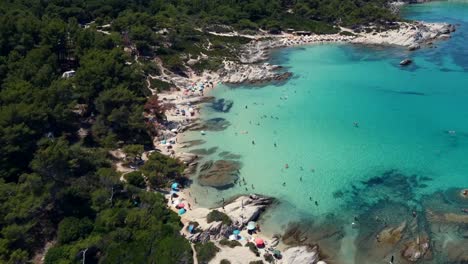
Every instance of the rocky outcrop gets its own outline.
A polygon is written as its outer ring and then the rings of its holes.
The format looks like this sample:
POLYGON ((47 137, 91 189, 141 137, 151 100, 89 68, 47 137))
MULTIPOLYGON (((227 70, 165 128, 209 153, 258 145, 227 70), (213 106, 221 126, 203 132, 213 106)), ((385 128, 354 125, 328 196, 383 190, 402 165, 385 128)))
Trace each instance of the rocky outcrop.
POLYGON ((228 226, 224 224, 221 222, 214 222, 206 229, 201 232, 193 234, 191 234, 188 238, 191 242, 196 243, 200 242, 203 243, 213 240, 213 241, 220 240, 224 238, 228 238, 233 232, 236 228, 235 226, 228 226))
MULTIPOLYGON (((205 225, 202 231, 188 236, 188 239, 193 242, 206 242, 211 240, 214 241, 229 237, 235 229, 240 229, 250 221, 254 221, 258 219, 262 212, 266 210, 268 206, 272 204, 274 198, 270 198, 252 194, 248 196, 241 196, 224 206, 224 209, 220 208, 215 208, 212 210, 218 210, 224 213, 230 217, 233 223, 232 225, 227 225, 220 222, 215 222, 205 225)), ((205 222, 204 216, 200 221, 205 222)), ((274 243, 278 242, 280 238, 277 238, 274 243)), ((206 214, 208 214, 209 210, 207 210, 206 214)))
POLYGON ((384 45, 396 45, 408 47, 411 50, 415 50, 419 48, 423 45, 428 44, 433 41, 436 40, 449 38, 451 33, 456 30, 454 25, 443 23, 432 23, 412 22, 414 23, 399 22, 397 28, 383 31, 376 31, 369 33, 367 31, 375 29, 371 27, 365 29, 366 33, 357 34, 359 35, 350 42, 354 43, 384 45))
POLYGON ((224 206, 224 211, 231 219, 236 225, 242 226, 246 224, 250 221, 256 221, 259 217, 262 212, 269 206, 273 203, 273 198, 266 197, 252 194, 253 195, 239 197, 229 204, 224 206))
POLYGON ((269 63, 259 64, 238 64, 231 62, 227 62, 224 66, 224 68, 220 70, 221 82, 229 84, 241 84, 245 83, 256 84, 268 82, 273 81, 282 81, 286 80, 292 76, 292 74, 288 72, 282 72, 280 66, 268 64, 269 63))
MULTIPOLYGON (((289 248, 282 253, 282 259, 280 263, 289 264, 294 264, 298 263, 305 264, 314 264, 318 263, 319 259, 319 254, 317 245, 316 247, 310 248, 306 246, 301 246, 297 247, 293 247, 289 248)), ((326 263, 322 261, 321 263, 326 263)))

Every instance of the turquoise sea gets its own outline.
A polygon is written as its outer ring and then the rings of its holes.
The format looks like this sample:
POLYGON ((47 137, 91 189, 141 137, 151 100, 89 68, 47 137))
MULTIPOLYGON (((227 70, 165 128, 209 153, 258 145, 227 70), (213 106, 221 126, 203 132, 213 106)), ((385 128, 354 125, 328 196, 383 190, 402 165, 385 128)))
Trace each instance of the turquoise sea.
POLYGON ((260 86, 219 86, 211 93, 218 100, 233 101, 233 107, 227 112, 219 111, 215 104, 206 104, 202 110, 204 120, 220 120, 229 125, 222 131, 208 131, 203 136, 197 131, 188 133, 187 138, 205 140, 204 144, 191 147, 193 149, 212 149, 201 161, 226 159, 226 152, 237 155, 229 158, 240 162, 239 179, 234 187, 221 190, 199 185, 195 174, 192 187, 199 203, 206 206, 215 206, 221 199, 240 194, 257 193, 275 197, 280 202, 261 219, 264 232, 285 234, 285 242, 290 244, 301 243, 318 244, 330 263, 387 263, 393 254, 396 263, 406 263, 401 253, 414 241, 429 239, 430 249, 418 263, 468 263, 468 241, 468 214, 463 214, 460 209, 468 207, 468 201, 459 196, 460 188, 468 188, 468 41, 468 1, 444 1, 409 6, 402 12, 406 18, 434 22, 447 22, 459 25, 449 41, 434 42, 434 47, 411 52, 399 47, 378 47, 343 44, 330 44, 281 49, 274 52, 270 63, 282 65, 295 76, 285 83, 260 86), (401 226, 405 227, 399 240, 387 243, 376 241, 379 233, 385 228, 401 226), (399 62, 408 56, 415 62, 407 67, 400 67, 399 62), (449 213, 460 215, 455 220, 444 217, 449 213))

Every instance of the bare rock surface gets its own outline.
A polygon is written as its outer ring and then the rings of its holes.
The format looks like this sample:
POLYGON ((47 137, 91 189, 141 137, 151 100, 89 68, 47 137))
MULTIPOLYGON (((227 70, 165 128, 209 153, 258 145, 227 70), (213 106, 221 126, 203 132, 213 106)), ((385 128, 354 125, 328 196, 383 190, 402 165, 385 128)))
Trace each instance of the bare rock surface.
MULTIPOLYGON (((318 262, 319 260, 319 256, 318 247, 308 248, 310 247, 304 246, 299 246, 297 247, 293 247, 289 248, 282 253, 283 258, 282 259, 280 263, 289 264, 294 264, 298 263, 305 264, 314 264, 318 262)), ((323 260, 322 263, 324 263, 323 260)))
POLYGON ((266 210, 266 208, 272 204, 273 200, 272 198, 257 195, 251 194, 253 195, 239 197, 224 207, 224 211, 231 219, 235 223, 237 223, 242 226, 246 224, 250 221, 256 221, 259 217, 262 212, 266 210))

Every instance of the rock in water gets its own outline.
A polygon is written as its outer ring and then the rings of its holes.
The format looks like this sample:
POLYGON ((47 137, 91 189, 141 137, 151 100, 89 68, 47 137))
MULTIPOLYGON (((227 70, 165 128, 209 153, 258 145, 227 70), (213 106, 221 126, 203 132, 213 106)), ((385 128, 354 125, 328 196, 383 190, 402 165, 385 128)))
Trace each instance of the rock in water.
POLYGON ((199 184, 203 186, 208 186, 213 187, 219 189, 226 189, 232 187, 237 182, 238 178, 239 170, 241 166, 240 162, 227 160, 218 160, 214 162, 210 161, 205 163, 201 166, 201 171, 199 177, 199 184))
POLYGON ((289 248, 283 252, 282 257, 283 255, 282 263, 287 264, 294 264, 298 263, 305 264, 312 264, 317 263, 318 259, 319 261, 319 256, 318 249, 316 246, 311 249, 309 247, 305 246, 300 246, 298 247, 293 247, 289 248))
POLYGON ((406 66, 411 64, 412 62, 412 60, 410 59, 404 59, 404 60, 400 62, 401 67, 402 66, 406 66))
POLYGON ((406 246, 404 250, 402 252, 402 256, 406 259, 412 262, 415 262, 421 259, 428 252, 429 248, 429 243, 428 239, 424 238, 419 241, 418 240, 409 242, 406 246))

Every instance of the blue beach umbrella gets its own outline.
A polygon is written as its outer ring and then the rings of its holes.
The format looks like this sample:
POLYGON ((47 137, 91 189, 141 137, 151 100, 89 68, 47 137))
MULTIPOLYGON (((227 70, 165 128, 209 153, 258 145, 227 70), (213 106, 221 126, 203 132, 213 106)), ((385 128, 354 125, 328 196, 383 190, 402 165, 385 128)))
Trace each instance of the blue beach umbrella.
POLYGON ((171 188, 175 190, 176 189, 178 189, 179 184, 176 182, 172 184, 171 188))
POLYGON ((247 229, 250 230, 255 230, 256 228, 256 223, 252 221, 250 221, 247 226, 247 229))
POLYGON ((238 235, 240 234, 240 230, 237 230, 237 229, 233 231, 233 234, 237 236, 238 235))
POLYGON ((182 209, 179 209, 178 213, 180 214, 178 215, 182 215, 187 212, 186 211, 184 208, 180 208, 182 209))

